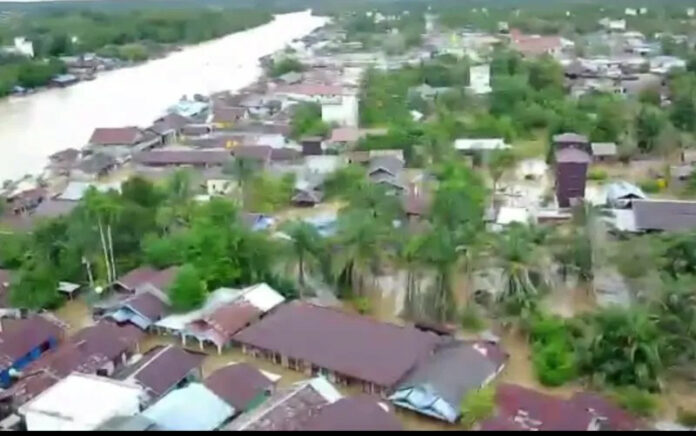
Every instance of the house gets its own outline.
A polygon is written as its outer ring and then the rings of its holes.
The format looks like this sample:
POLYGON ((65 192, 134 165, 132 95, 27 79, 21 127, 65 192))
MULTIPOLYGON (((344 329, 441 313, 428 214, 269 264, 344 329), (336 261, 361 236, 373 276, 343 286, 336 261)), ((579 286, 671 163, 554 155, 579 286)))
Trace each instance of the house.
POLYGON ((555 184, 557 201, 560 208, 566 208, 571 206, 575 201, 584 199, 585 192, 587 168, 591 160, 590 156, 585 151, 575 148, 570 147, 566 148, 556 149, 555 156, 556 166, 555 170, 556 176, 556 180, 555 184))
POLYGON ((356 127, 337 127, 332 130, 328 143, 335 147, 342 148, 347 148, 356 144, 363 136, 360 130, 356 127))
POLYGON ((11 385, 15 376, 32 362, 36 360, 43 354, 57 346, 63 335, 62 328, 42 316, 35 315, 27 319, 2 320, 2 331, 0 331, 0 387, 6 388, 11 385))
POLYGON ((324 138, 317 136, 315 137, 304 137, 300 139, 300 143, 302 147, 302 153, 304 156, 321 155, 323 154, 322 143, 324 138))
POLYGON ((92 181, 105 176, 118 167, 119 164, 115 157, 101 152, 97 152, 82 159, 70 172, 70 176, 72 180, 92 181))
POLYGON ((619 209, 631 208, 633 200, 640 199, 646 199, 647 197, 643 191, 637 186, 624 181, 610 183, 606 188, 606 202, 608 207, 619 209))
POLYGON ((485 431, 617 431, 627 431, 638 430, 643 427, 639 420, 597 394, 581 392, 574 394, 569 400, 549 395, 520 386, 509 384, 500 384, 496 393, 496 403, 497 415, 481 423, 479 429, 485 431))
POLYGON ((241 222, 248 227, 254 231, 263 230, 267 229, 273 225, 275 221, 272 217, 259 213, 254 213, 242 212, 240 218, 241 222))
POLYGON ((247 111, 244 107, 234 106, 221 106, 217 105, 213 107, 212 113, 209 119, 209 123, 211 123, 215 129, 227 129, 232 127, 242 120, 246 119, 247 111))
POLYGON ((208 102, 192 100, 182 99, 174 105, 168 108, 167 111, 169 113, 174 113, 187 118, 193 118, 205 116, 210 106, 208 102))
POLYGON ((351 397, 343 398, 322 407, 302 425, 302 430, 307 431, 403 431, 403 426, 387 403, 376 397, 365 395, 359 395, 351 397))
POLYGON ((285 301, 284 297, 265 283, 262 283, 242 289, 220 288, 210 294, 202 308, 185 314, 177 314, 171 315, 155 323, 154 329, 161 333, 166 333, 180 336, 184 345, 189 337, 198 340, 201 347, 206 343, 216 346, 219 354, 230 343, 234 334, 256 321, 285 301))
POLYGON ((133 294, 140 290, 156 290, 164 293, 172 283, 178 271, 178 267, 171 267, 166 269, 160 270, 155 269, 148 266, 144 266, 132 270, 120 277, 111 285, 115 290, 133 294))
POLYGON ((243 431, 286 431, 301 430, 307 421, 316 414, 322 407, 334 403, 343 397, 332 384, 323 377, 318 377, 313 379, 296 383, 289 387, 277 391, 263 403, 250 411, 244 413, 228 425, 224 430, 243 431))
POLYGON ((385 185, 390 192, 399 193, 405 192, 406 188, 401 181, 404 164, 403 160, 393 156, 383 155, 383 156, 370 157, 367 175, 373 183, 385 185))
POLYGON ((507 354, 495 344, 483 342, 467 342, 453 341, 439 347, 430 358, 420 365, 399 384, 389 398, 395 405, 451 423, 457 422, 461 414, 460 405, 469 393, 487 385, 501 372, 507 359, 507 354))
POLYGON ((124 416, 118 415, 108 419, 101 424, 96 430, 99 431, 140 431, 157 430, 155 423, 146 418, 142 415, 124 416))
POLYGON ((72 74, 61 74, 53 77, 50 81, 51 84, 57 87, 66 87, 78 83, 80 79, 76 75, 72 74))
POLYGON ((313 207, 317 204, 321 202, 323 197, 323 193, 316 189, 310 188, 305 189, 295 189, 295 192, 291 199, 292 204, 297 207, 313 207))
POLYGON ((169 309, 169 302, 168 298, 157 293, 145 290, 124 300, 108 311, 105 317, 111 319, 120 324, 126 323, 130 323, 145 331, 158 321, 163 318, 169 309))
POLYGON ((264 402, 275 391, 275 381, 271 379, 261 371, 254 367, 246 363, 234 363, 218 369, 206 378, 204 382, 205 386, 219 397, 226 402, 238 413, 246 412, 255 408, 264 402))
POLYGON ((642 231, 685 231, 694 229, 696 226, 696 201, 635 199, 632 204, 633 213, 635 218, 635 225, 637 230, 642 231))
POLYGON ((116 158, 123 158, 127 156, 132 152, 146 150, 162 144, 162 139, 157 133, 145 131, 137 127, 132 127, 106 128, 96 128, 93 132, 85 148, 90 151, 103 153, 116 158))
POLYGON ((357 127, 359 119, 359 97, 355 94, 344 93, 339 99, 322 101, 321 106, 322 121, 328 124, 332 124, 347 127, 357 127))
POLYGON ((115 416, 131 416, 139 413, 142 390, 135 385, 93 375, 75 373, 68 376, 20 408, 19 413, 25 417, 27 431, 57 431, 61 430, 80 431, 88 431, 97 429, 103 422, 115 416))
POLYGON ((200 168, 220 167, 231 160, 231 155, 228 151, 222 150, 196 150, 192 149, 188 150, 178 149, 173 150, 159 149, 160 150, 146 151, 135 153, 132 158, 133 162, 145 166, 161 167, 164 166, 184 166, 200 168))
POLYGON ((484 64, 482 65, 472 65, 470 68, 469 77, 470 77, 468 89, 474 94, 479 95, 487 94, 491 92, 490 81, 490 64, 484 64))
POLYGON ((336 103, 340 102, 344 94, 342 86, 317 84, 298 84, 296 85, 282 85, 277 87, 273 92, 278 96, 291 100, 303 102, 314 102, 320 104, 329 103, 336 103))
POLYGON ((156 120, 148 129, 160 136, 162 145, 169 144, 178 140, 185 127, 193 122, 191 119, 176 113, 170 113, 156 120))
POLYGON ((151 349, 138 361, 134 365, 115 375, 115 378, 128 382, 135 383, 143 388, 147 395, 148 400, 145 402, 151 404, 174 389, 185 386, 190 382, 201 379, 201 365, 205 355, 200 353, 195 353, 170 345, 165 346, 157 346, 151 349))
POLYGON ((102 193, 105 193, 113 190, 119 193, 121 192, 121 183, 98 183, 75 181, 70 181, 63 191, 54 199, 61 201, 68 201, 77 202, 81 200, 90 188, 93 188, 102 193))
POLYGON ((649 59, 650 67, 650 72, 656 74, 665 75, 674 69, 686 69, 686 60, 673 56, 656 56, 649 59))
POLYGON ((608 142, 602 143, 594 142, 591 143, 592 157, 595 162, 606 162, 616 160, 618 154, 617 149, 617 145, 612 142, 608 142))
POLYGON ((392 388, 423 359, 433 351, 439 340, 436 336, 413 328, 378 322, 372 319, 297 301, 293 301, 280 307, 256 323, 236 334, 233 339, 241 345, 244 353, 267 358, 286 367, 312 375, 321 374, 338 383, 359 385, 365 392, 384 392, 392 388))
POLYGON ((696 149, 683 149, 681 152, 681 159, 682 163, 690 165, 692 165, 696 163, 696 149))
POLYGON ((142 416, 155 425, 158 430, 171 431, 212 431, 218 429, 235 414, 235 409, 201 383, 191 383, 186 386, 170 392, 142 412, 142 416))
POLYGON ((257 162, 262 168, 266 168, 271 162, 272 147, 264 145, 239 145, 231 148, 233 156, 237 159, 245 159, 257 162))
POLYGON ((213 129, 211 125, 205 124, 188 124, 182 128, 181 132, 181 136, 187 139, 206 136, 212 133, 213 129))
POLYGON ((76 163, 80 155, 79 149, 69 148, 56 152, 49 156, 49 163, 46 168, 55 175, 67 175, 76 163))
POLYGON ((510 37, 510 42, 511 48, 528 57, 534 57, 544 55, 556 56, 560 54, 563 48, 562 38, 556 35, 545 36, 537 35, 526 35, 515 29, 511 29, 509 33, 510 37))
POLYGON ((552 136, 552 140, 555 150, 566 148, 574 148, 582 150, 587 153, 591 153, 591 149, 589 140, 586 136, 574 133, 563 133, 552 136))
POLYGON ((480 430, 487 431, 518 431, 522 430, 533 431, 580 431, 599 430, 599 419, 583 408, 575 406, 572 402, 516 385, 508 384, 502 384, 497 387, 496 398, 496 416, 488 419, 480 424, 480 430))
POLYGON ((15 215, 20 215, 34 211, 45 199, 47 195, 46 189, 39 187, 28 189, 20 190, 13 192, 5 197, 4 202, 8 209, 15 215))

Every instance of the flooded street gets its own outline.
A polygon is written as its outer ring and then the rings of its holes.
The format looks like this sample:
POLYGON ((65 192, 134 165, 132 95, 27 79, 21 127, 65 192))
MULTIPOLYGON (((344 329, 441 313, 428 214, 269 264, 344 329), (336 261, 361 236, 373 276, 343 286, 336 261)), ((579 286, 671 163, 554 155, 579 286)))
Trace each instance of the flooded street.
POLYGON ((325 18, 311 16, 310 11, 275 16, 272 22, 252 29, 186 48, 165 58, 152 61, 133 67, 100 74, 96 80, 84 82, 64 89, 52 89, 25 97, 16 97, 0 100, 0 180, 20 177, 26 174, 40 171, 46 163, 46 157, 56 151, 70 147, 80 148, 86 143, 94 127, 114 127, 149 124, 184 95, 205 94, 223 90, 237 90, 252 83, 260 74, 259 58, 284 48, 286 44, 309 33, 326 22, 325 18))

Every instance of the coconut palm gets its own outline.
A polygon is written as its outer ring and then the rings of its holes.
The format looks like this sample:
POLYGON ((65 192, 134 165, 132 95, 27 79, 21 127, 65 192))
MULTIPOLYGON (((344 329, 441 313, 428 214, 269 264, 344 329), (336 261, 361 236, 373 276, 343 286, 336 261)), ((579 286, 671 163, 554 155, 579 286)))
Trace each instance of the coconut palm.
POLYGON ((664 340, 663 344, 663 354, 665 358, 665 362, 671 366, 682 365, 690 365, 696 357, 696 295, 693 291, 694 287, 694 280, 690 277, 681 277, 677 279, 666 279, 658 296, 651 304, 651 312, 652 318, 659 329, 664 340))
POLYGON ((332 259, 334 273, 337 277, 343 275, 358 294, 362 293, 366 276, 370 275, 374 276, 378 271, 381 262, 384 258, 386 251, 385 246, 389 243, 390 235, 390 226, 369 214, 357 210, 339 215, 335 240, 337 248, 332 259))
POLYGON ((420 282, 423 266, 423 260, 420 253, 424 240, 423 236, 417 235, 413 235, 407 234, 405 238, 400 241, 397 253, 397 259, 401 267, 403 267, 406 273, 406 286, 404 302, 404 307, 402 316, 407 319, 413 319, 419 316, 421 296, 420 293, 420 282))
POLYGON ((235 177, 243 199, 246 197, 246 188, 260 167, 258 161, 248 158, 239 157, 233 159, 224 166, 223 171, 225 174, 229 174, 235 177))
POLYGON ((545 272, 546 268, 545 261, 537 246, 532 241, 533 237, 529 227, 521 225, 512 225, 498 237, 494 244, 495 253, 503 275, 503 287, 498 295, 498 301, 503 304, 507 312, 518 315, 527 313, 535 308, 539 296, 545 290, 547 283, 545 272))
POLYGON ((285 226, 284 231, 289 237, 289 246, 292 263, 295 264, 298 272, 298 281, 300 293, 300 298, 302 298, 302 292, 305 286, 305 277, 307 264, 311 261, 316 259, 321 241, 321 237, 314 226, 304 221, 292 221, 285 226))
POLYGON ((457 244, 450 233, 441 228, 436 228, 425 237, 422 249, 422 255, 425 262, 435 270, 435 283, 427 301, 426 309, 437 322, 449 321, 457 310, 456 302, 453 291, 453 281, 459 254, 457 244))

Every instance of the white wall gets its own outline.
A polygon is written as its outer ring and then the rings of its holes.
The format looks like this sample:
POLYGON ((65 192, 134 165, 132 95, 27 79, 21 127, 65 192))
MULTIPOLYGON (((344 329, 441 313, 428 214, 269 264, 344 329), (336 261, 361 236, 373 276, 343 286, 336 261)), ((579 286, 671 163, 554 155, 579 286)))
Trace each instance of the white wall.
MULTIPOLYGON (((51 415, 29 411, 25 417, 28 431, 89 431, 94 430, 104 421, 98 422, 93 421, 90 412, 85 410, 85 416, 78 416, 66 417, 51 415)), ((137 397, 133 397, 130 402, 122 402, 118 407, 111 410, 110 416, 103 421, 114 416, 132 416, 139 413, 140 402, 137 397)), ((98 402, 100 400, 94 399, 98 402)))
POLYGON ((335 123, 340 126, 351 127, 358 127, 358 112, 359 110, 358 97, 354 95, 345 95, 341 100, 339 104, 322 104, 322 120, 327 123, 335 123))

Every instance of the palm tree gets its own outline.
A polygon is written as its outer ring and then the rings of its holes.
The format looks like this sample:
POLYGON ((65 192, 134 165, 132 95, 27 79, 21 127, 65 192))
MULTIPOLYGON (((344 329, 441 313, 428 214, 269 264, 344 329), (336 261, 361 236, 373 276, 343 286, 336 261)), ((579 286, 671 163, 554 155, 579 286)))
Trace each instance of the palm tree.
POLYGON ((416 235, 411 235, 407 234, 398 247, 397 258, 399 262, 406 272, 406 286, 404 302, 403 317, 407 319, 413 319, 419 317, 420 305, 420 278, 422 267, 421 249, 424 241, 423 237, 416 235))
POLYGON ((232 175, 236 178, 243 200, 246 198, 246 188, 259 168, 259 164, 257 160, 241 157, 233 159, 224 166, 223 173, 232 175))
POLYGON ((507 171, 514 167, 517 161, 515 154, 508 150, 494 150, 491 154, 488 161, 488 168, 493 184, 493 193, 495 196, 498 182, 507 171))
POLYGON ((573 209, 573 215, 572 224, 574 232, 573 242, 574 252, 574 262, 577 269, 580 280, 584 282, 588 282, 592 280, 594 276, 594 266, 602 260, 603 255, 601 242, 604 238, 604 228, 601 222, 601 217, 606 215, 600 208, 587 202, 584 202, 573 209))
POLYGON ((441 228, 436 228, 425 238, 425 242, 422 248, 422 252, 425 262, 435 269, 435 284, 429 299, 429 303, 427 308, 437 322, 449 321, 455 313, 457 308, 453 292, 453 281, 455 269, 459 255, 456 243, 449 232, 441 228))
POLYGON ((290 238, 290 248, 292 258, 297 267, 300 298, 302 298, 302 292, 305 286, 305 276, 307 264, 317 255, 321 239, 319 234, 314 226, 304 221, 294 221, 289 223, 285 228, 285 232, 290 238))
POLYGON ((373 216, 360 211, 354 211, 339 215, 338 226, 335 241, 338 248, 332 260, 334 273, 337 276, 345 274, 348 281, 355 289, 358 294, 362 294, 365 276, 369 274, 374 275, 378 270, 380 263, 385 254, 385 246, 388 242, 390 235, 390 228, 384 223, 378 220, 373 216))
POLYGON ((686 365, 690 368, 693 361, 696 356, 696 295, 693 291, 694 287, 694 278, 682 276, 678 279, 665 279, 663 286, 657 298, 651 304, 652 308, 651 315, 653 320, 659 329, 664 340, 663 347, 663 354, 668 365, 673 366, 686 365))
POLYGON ((104 194, 91 187, 86 193, 84 198, 86 214, 96 221, 102 248, 107 272, 107 279, 109 283, 113 282, 117 277, 113 248, 113 244, 111 228, 119 212, 119 208, 118 203, 113 196, 108 193, 104 194))
POLYGON ((535 309, 538 297, 545 288, 547 282, 544 273, 545 269, 544 260, 536 245, 532 241, 531 228, 521 225, 512 225, 498 237, 494 244, 497 257, 503 276, 503 288, 498 296, 498 301, 503 304, 508 312, 524 315, 535 309))

